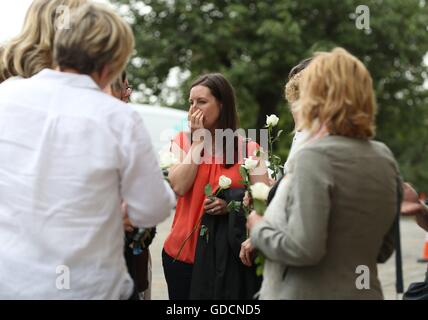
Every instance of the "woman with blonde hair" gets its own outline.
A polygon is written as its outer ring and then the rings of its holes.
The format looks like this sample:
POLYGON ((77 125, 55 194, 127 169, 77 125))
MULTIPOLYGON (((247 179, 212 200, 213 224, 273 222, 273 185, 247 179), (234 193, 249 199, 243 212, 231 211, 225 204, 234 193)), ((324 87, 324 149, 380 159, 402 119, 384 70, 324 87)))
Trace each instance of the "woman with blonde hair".
POLYGON ((393 225, 401 200, 401 183, 398 166, 390 150, 383 143, 371 141, 375 134, 375 118, 376 108, 371 76, 363 64, 355 57, 342 48, 337 48, 329 52, 317 53, 307 67, 300 81, 300 97, 294 108, 299 118, 298 129, 307 130, 310 136, 307 142, 290 160, 287 178, 282 180, 275 195, 264 216, 260 217, 254 212, 249 215, 248 226, 251 231, 251 243, 265 254, 264 278, 260 294, 260 299, 382 299, 383 295, 377 272, 377 262, 385 262, 393 252, 393 225), (363 282, 357 278, 361 269, 367 270, 368 275, 363 282))
POLYGON ((70 9, 74 9, 88 2, 87 0, 34 0, 27 11, 23 28, 20 34, 5 44, 0 50, 0 83, 11 77, 18 77, 28 78, 45 68, 54 68, 53 59, 53 43, 55 34, 58 28, 67 27, 67 22, 70 9))

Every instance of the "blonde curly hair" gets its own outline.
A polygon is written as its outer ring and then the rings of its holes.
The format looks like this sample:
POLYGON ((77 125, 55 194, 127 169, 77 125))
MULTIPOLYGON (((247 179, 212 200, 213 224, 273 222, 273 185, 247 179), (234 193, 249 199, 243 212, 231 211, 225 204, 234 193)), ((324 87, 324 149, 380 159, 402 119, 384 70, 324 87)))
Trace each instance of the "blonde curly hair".
POLYGON ((290 104, 291 105, 292 104, 299 99, 299 82, 301 78, 302 74, 302 72, 309 64, 312 60, 312 57, 303 60, 298 64, 292 68, 288 76, 288 81, 285 86, 284 89, 284 94, 286 99, 290 104))
POLYGON ((302 74, 302 72, 300 72, 296 74, 286 83, 284 90, 285 97, 287 101, 291 104, 298 100, 299 98, 299 82, 301 78, 302 74))

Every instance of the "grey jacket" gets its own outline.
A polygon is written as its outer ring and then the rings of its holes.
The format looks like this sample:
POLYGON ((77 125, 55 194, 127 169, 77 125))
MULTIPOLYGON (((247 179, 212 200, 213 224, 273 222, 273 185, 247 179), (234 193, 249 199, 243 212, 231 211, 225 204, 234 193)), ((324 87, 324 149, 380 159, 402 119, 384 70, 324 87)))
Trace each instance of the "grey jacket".
POLYGON ((394 251, 393 224, 401 198, 401 181, 397 164, 390 150, 382 143, 355 139, 339 136, 327 136, 306 145, 296 153, 290 161, 288 174, 281 182, 275 195, 265 214, 265 218, 251 230, 251 243, 261 250, 266 257, 263 282, 260 292, 260 299, 382 299, 383 295, 377 272, 377 262, 385 262, 394 251))

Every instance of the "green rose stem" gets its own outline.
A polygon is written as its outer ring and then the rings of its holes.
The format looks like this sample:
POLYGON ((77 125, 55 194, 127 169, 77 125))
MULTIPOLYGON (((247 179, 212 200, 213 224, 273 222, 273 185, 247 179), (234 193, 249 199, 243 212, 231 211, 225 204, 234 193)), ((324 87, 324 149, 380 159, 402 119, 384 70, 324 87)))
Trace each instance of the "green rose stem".
MULTIPOLYGON (((256 196, 253 200, 254 209, 258 215, 263 216, 267 208, 267 199, 270 188, 262 183, 257 183, 251 187, 254 189, 252 193, 256 196)), ((256 268, 256 274, 259 276, 263 274, 264 264, 265 258, 263 254, 258 250, 257 256, 255 260, 256 268)))
POLYGON ((201 220, 203 216, 203 213, 199 218, 197 222, 191 232, 186 238, 183 242, 179 249, 179 250, 176 256, 173 261, 174 263, 177 260, 181 253, 186 243, 197 229, 201 222, 201 220))
POLYGON ((269 167, 272 171, 272 178, 276 180, 277 180, 278 175, 282 166, 280 165, 281 161, 281 158, 273 154, 273 146, 275 142, 279 140, 281 134, 282 134, 283 130, 279 130, 276 135, 277 136, 273 137, 273 128, 275 125, 276 127, 279 120, 275 115, 271 115, 271 116, 267 118, 267 121, 265 126, 268 130, 268 153, 269 167), (273 119, 269 120, 270 117, 276 118, 272 124, 273 119))

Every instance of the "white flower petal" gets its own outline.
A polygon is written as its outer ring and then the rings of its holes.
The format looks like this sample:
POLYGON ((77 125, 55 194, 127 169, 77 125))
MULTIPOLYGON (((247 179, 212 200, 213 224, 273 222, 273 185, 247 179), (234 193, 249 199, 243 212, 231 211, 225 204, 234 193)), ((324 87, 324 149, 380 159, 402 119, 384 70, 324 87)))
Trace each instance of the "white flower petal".
POLYGON ((221 189, 228 189, 230 186, 232 182, 232 180, 226 176, 222 175, 221 177, 220 175, 219 181, 219 185, 221 189))
POLYGON ((275 115, 273 114, 269 116, 265 116, 267 117, 266 121, 266 125, 269 126, 275 127, 278 123, 279 122, 279 118, 275 115))
POLYGON ((255 199, 266 201, 268 197, 270 189, 270 187, 265 184, 261 182, 258 182, 251 186, 250 186, 252 197, 255 199))

